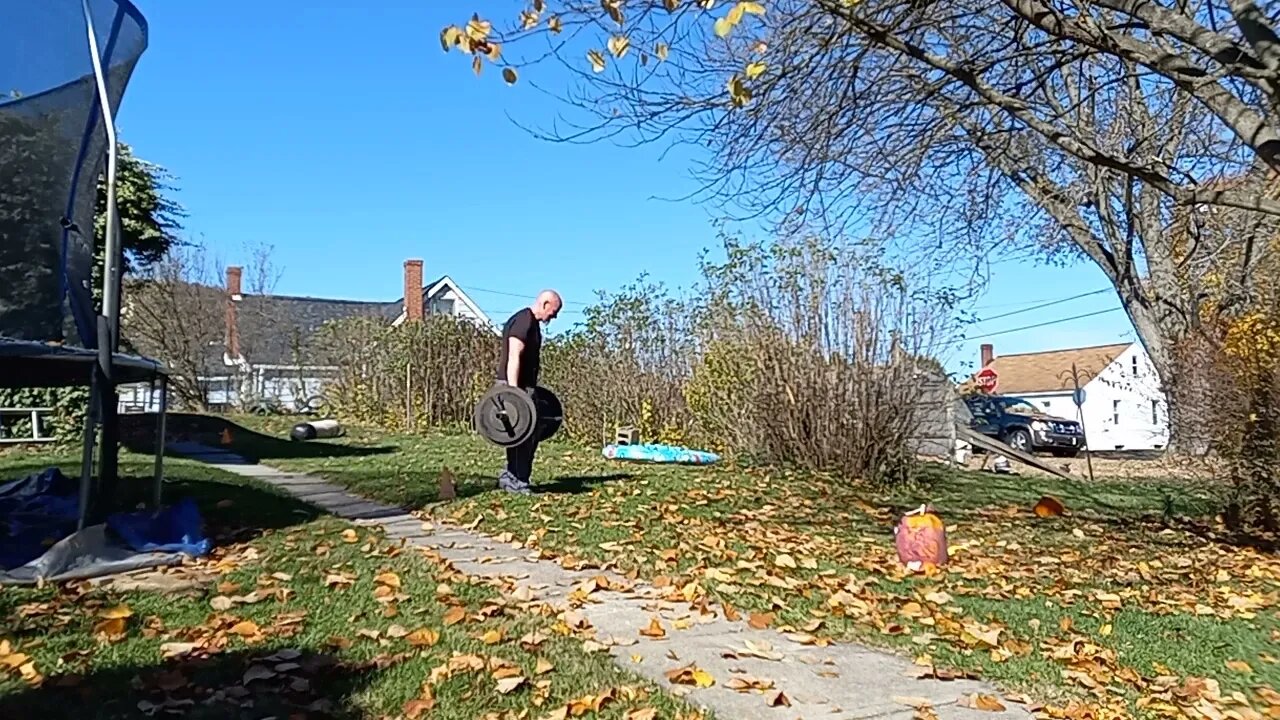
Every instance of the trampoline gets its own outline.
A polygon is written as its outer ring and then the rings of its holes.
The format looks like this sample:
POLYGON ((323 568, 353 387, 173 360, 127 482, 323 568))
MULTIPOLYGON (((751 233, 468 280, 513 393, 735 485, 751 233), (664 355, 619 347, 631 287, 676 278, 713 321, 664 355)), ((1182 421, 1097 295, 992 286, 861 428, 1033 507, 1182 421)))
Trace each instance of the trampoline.
MULTIPOLYGON (((135 65, 147 47, 148 31, 144 17, 129 0, 35 0, 0 4, 0 388, 87 386, 91 388, 78 490, 76 533, 86 532, 88 519, 105 520, 105 504, 116 491, 119 436, 116 389, 119 384, 149 382, 160 386, 152 507, 159 510, 163 471, 166 372, 161 362, 118 352, 122 254, 120 222, 115 202, 117 147, 114 119, 135 65), (105 182, 106 208, 101 270, 95 279, 95 218, 98 182, 105 182), (93 466, 96 445, 99 453, 95 489, 93 466), (100 306, 95 297, 94 284, 99 286, 100 306)), ((72 564, 77 577, 94 573, 92 549, 68 556, 62 567, 46 565, 33 571, 43 579, 55 579, 72 564)), ((132 561, 115 556, 115 569, 132 561)), ((1 572, 0 582, 15 580, 1 572)))

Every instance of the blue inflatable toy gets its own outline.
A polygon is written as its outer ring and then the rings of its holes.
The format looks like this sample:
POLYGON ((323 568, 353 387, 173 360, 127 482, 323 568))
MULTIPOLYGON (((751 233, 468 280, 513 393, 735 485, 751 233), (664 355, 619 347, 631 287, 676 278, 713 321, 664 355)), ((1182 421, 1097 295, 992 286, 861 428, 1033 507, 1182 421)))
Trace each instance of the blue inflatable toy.
POLYGON ((642 462, 699 465, 707 465, 717 463, 721 457, 714 453, 670 445, 654 444, 609 444, 603 450, 604 456, 609 459, 642 462))

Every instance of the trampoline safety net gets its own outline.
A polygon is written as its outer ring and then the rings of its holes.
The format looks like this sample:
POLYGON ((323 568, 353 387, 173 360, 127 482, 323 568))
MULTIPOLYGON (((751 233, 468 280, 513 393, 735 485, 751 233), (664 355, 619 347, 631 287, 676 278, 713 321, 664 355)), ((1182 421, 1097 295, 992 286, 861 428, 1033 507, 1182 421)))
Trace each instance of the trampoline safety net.
MULTIPOLYGON (((106 167, 106 141, 82 0, 7 0, 0 7, 0 336, 17 340, 60 343, 79 348, 97 347, 92 286, 94 261, 95 207, 98 182, 106 167)), ((144 18, 128 0, 88 0, 113 116, 138 58, 147 46, 147 30, 144 18)))

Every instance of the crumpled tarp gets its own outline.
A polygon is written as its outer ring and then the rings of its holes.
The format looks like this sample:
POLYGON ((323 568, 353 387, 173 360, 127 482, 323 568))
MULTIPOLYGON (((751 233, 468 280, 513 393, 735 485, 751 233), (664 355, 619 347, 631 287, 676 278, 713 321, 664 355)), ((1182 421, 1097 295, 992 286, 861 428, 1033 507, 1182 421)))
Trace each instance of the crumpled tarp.
POLYGON ((0 584, 21 584, 93 577, 160 565, 178 564, 186 556, 204 556, 211 550, 211 542, 204 536, 202 519, 194 502, 188 498, 154 512, 149 510, 111 514, 105 524, 87 527, 76 533, 79 504, 79 480, 65 476, 55 467, 0 486, 0 584))

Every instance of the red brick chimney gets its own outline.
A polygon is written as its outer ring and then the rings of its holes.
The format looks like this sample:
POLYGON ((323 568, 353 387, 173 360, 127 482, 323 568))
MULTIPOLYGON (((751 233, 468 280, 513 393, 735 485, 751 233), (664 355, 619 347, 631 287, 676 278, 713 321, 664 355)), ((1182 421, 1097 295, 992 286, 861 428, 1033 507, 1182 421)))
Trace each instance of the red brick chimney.
POLYGON ((994 359, 994 349, 992 344, 982 344, 980 347, 980 359, 981 363, 980 367, 985 367, 991 364, 994 359))
POLYGON ((419 259, 410 259, 404 261, 404 311, 406 321, 421 320, 424 314, 423 299, 423 261, 419 259))
POLYGON ((242 268, 237 266, 231 266, 226 268, 226 281, 227 303, 225 324, 226 336, 226 352, 233 359, 240 357, 237 310, 237 303, 242 297, 242 268))

